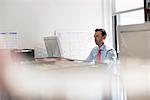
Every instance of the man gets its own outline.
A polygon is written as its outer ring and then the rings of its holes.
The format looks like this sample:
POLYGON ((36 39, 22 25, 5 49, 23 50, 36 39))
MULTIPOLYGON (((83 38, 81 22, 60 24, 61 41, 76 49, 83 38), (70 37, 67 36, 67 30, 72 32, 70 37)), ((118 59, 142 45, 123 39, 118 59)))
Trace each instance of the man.
MULTIPOLYGON (((115 78, 113 76, 115 75, 111 76, 113 74, 117 74, 118 72, 117 73, 116 58, 116 51, 112 48, 108 46, 104 43, 107 35, 105 30, 103 29, 95 29, 95 35, 94 33, 95 42, 97 46, 94 47, 90 53, 90 54, 85 61, 88 62, 93 62, 98 65, 95 66, 99 66, 104 68, 105 70, 106 68, 105 78, 100 80, 102 81, 101 85, 102 83, 101 97, 102 95, 101 99, 104 100, 113 100, 111 99, 115 98, 112 93, 113 92, 117 90, 113 88, 117 85, 113 85, 115 84, 115 78)), ((117 93, 116 91, 115 93, 117 93)))
POLYGON ((95 42, 97 46, 93 48, 90 54, 87 58, 86 61, 89 62, 93 62, 93 61, 97 64, 106 64, 110 67, 108 68, 112 67, 111 68, 115 65, 116 61, 116 51, 112 48, 107 46, 104 42, 107 35, 105 30, 103 29, 95 29, 95 35, 94 33, 95 42))

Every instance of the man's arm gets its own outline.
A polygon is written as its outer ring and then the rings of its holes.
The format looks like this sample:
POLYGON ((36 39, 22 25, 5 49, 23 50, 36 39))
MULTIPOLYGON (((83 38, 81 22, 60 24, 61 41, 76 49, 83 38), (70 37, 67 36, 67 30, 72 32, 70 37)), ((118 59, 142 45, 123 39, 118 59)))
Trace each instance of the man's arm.
POLYGON ((85 60, 84 62, 92 62, 94 58, 93 57, 93 49, 92 49, 89 55, 85 60))
POLYGON ((107 58, 106 62, 108 66, 108 69, 112 71, 114 73, 118 72, 117 71, 116 60, 117 59, 116 52, 114 49, 111 49, 107 51, 107 58))
POLYGON ((107 57, 110 62, 116 62, 117 56, 116 55, 116 51, 113 49, 111 49, 107 51, 107 57))

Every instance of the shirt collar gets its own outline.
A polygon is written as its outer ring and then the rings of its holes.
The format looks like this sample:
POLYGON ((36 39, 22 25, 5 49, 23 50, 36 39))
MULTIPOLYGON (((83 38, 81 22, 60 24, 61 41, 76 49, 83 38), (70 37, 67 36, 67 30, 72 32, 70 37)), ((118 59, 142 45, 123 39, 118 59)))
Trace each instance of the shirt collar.
POLYGON ((105 48, 105 44, 103 44, 100 48, 100 49, 102 52, 105 48))

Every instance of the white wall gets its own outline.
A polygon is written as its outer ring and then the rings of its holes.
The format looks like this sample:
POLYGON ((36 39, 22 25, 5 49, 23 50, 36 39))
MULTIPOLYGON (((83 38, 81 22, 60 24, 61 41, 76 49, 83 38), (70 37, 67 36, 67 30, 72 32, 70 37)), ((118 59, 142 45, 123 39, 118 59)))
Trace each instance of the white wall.
POLYGON ((103 19, 104 17, 107 21, 106 16, 103 15, 107 12, 103 12, 103 9, 101 8, 102 4, 104 9, 106 7, 102 3, 103 0, 50 0, 0 0, 0 30, 1 32, 5 32, 14 31, 19 33, 20 35, 20 48, 34 48, 38 46, 42 47, 44 43, 43 41, 43 37, 51 35, 53 35, 55 30, 59 29, 68 30, 68 29, 73 30, 93 30, 93 33, 95 28, 104 27, 106 23, 105 23, 103 19))

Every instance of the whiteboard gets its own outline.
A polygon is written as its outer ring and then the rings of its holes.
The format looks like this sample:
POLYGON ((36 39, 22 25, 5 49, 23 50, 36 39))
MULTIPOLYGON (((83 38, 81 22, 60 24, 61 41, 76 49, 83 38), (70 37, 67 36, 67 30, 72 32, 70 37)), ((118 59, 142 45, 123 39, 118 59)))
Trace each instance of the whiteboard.
POLYGON ((58 38, 59 39, 61 48, 62 54, 63 57, 68 58, 82 60, 86 59, 86 58, 89 54, 91 50, 95 45, 94 38, 94 32, 88 31, 64 31, 58 30, 60 31, 56 31, 55 34, 58 38))

